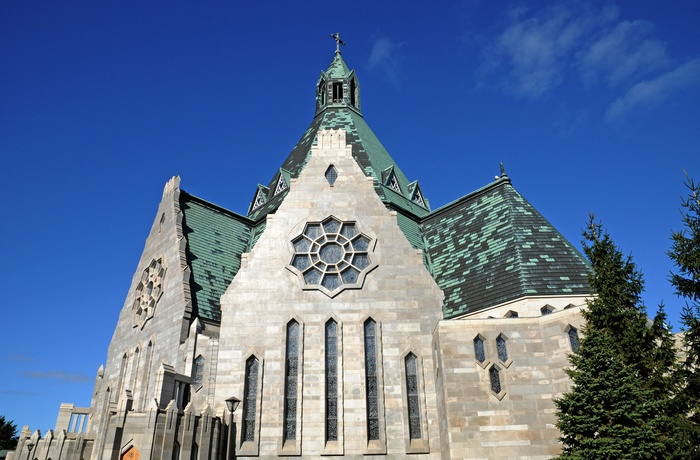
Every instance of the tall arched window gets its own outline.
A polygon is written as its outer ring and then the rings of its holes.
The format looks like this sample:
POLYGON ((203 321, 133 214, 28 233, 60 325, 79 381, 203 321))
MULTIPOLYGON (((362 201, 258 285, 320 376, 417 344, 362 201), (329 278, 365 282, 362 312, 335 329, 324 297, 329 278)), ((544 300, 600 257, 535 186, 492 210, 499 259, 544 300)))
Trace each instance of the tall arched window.
POLYGON ((368 319, 364 325, 365 365, 366 389, 367 419, 367 428, 368 440, 380 440, 378 393, 378 379, 377 358, 376 335, 376 324, 374 320, 368 319))
POLYGON ((421 427, 420 404, 418 381, 418 368, 416 355, 409 353, 405 359, 406 385, 407 402, 409 418, 409 436, 411 440, 421 438, 421 427))
POLYGON ((255 441, 255 433, 257 409, 256 410, 259 366, 259 361, 254 355, 246 360, 245 380, 242 421, 243 429, 243 441, 255 441))
POLYGON ((285 403, 284 407, 285 417, 284 440, 296 440, 297 406, 297 385, 299 354, 299 324, 293 320, 287 324, 286 356, 285 377, 285 403))
POLYGON ((337 350, 337 324, 334 320, 330 320, 326 323, 325 334, 325 351, 326 355, 325 362, 325 374, 326 380, 325 385, 326 407, 326 441, 338 441, 338 373, 337 350))

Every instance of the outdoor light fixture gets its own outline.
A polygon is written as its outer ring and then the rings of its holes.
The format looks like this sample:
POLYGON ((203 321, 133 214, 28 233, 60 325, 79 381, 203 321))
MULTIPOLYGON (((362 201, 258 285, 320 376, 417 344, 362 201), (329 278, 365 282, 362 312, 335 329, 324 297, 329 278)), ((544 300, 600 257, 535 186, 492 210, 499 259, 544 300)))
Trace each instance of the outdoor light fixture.
POLYGON ((228 409, 231 413, 235 412, 239 405, 241 401, 241 400, 235 397, 230 397, 225 401, 228 409))

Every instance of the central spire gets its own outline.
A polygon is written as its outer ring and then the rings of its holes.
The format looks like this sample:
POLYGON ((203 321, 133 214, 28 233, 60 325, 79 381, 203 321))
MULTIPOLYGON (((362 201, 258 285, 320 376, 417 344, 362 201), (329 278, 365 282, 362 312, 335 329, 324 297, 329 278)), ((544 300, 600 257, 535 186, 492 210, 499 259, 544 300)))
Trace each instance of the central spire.
POLYGON ((327 70, 322 72, 317 83, 316 96, 316 117, 330 107, 349 108, 361 114, 360 104, 359 83, 354 71, 349 69, 341 56, 340 45, 345 45, 345 42, 341 40, 339 32, 330 36, 336 41, 336 49, 334 58, 327 70))

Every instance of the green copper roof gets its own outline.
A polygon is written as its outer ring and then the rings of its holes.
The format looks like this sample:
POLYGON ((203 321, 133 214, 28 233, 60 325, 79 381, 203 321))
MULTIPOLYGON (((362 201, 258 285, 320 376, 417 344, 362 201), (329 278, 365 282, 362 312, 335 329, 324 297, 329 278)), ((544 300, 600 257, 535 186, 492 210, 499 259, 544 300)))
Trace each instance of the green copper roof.
MULTIPOLYGON (((410 200, 410 195, 413 189, 409 181, 369 127, 362 116, 352 109, 344 107, 329 107, 316 117, 292 151, 280 167, 289 173, 291 177, 297 177, 308 161, 311 147, 315 142, 317 131, 325 129, 344 129, 346 133, 346 140, 352 147, 352 155, 367 176, 372 176, 375 180, 375 189, 382 200, 392 207, 399 208, 417 216, 426 216, 430 211, 410 200), (383 184, 383 171, 392 169, 403 192, 399 193, 383 184)), ((287 192, 283 192, 268 198, 265 204, 250 212, 248 217, 256 221, 277 208, 287 192)), ((274 191, 278 175, 275 175, 268 185, 269 190, 274 191)))
POLYGON ((330 81, 317 87, 317 111, 313 121, 267 185, 258 185, 254 198, 259 192, 264 197, 245 218, 182 192, 181 199, 188 250, 187 256, 192 272, 192 292, 196 310, 202 318, 219 321, 221 296, 239 269, 241 254, 250 250, 265 229, 265 216, 277 209, 289 191, 290 180, 299 176, 309 159, 311 149, 319 130, 344 129, 355 160, 366 176, 373 178, 376 193, 388 208, 397 211, 397 223, 412 246, 422 251, 425 265, 445 294, 443 317, 452 318, 527 296, 590 294, 587 279, 590 268, 580 253, 567 241, 514 189, 506 176, 442 208, 431 211, 417 181, 410 182, 368 126, 359 110, 359 88, 353 75, 338 52, 327 71, 321 75, 330 81), (350 81, 356 97, 343 92, 343 98, 327 103, 323 91, 342 80, 343 85, 350 81))
POLYGON ((429 269, 445 294, 443 315, 448 318, 472 312, 525 296, 545 295, 590 294, 588 283, 589 265, 580 253, 529 203, 512 186, 509 179, 504 177, 474 193, 435 211, 423 221, 422 228, 429 259, 429 269))
POLYGON ((187 242, 187 261, 192 273, 190 283, 194 310, 200 318, 216 322, 220 322, 220 298, 239 269, 241 254, 250 251, 254 234, 253 223, 249 219, 190 195, 183 191, 180 195, 180 206, 183 213, 183 232, 187 242))
POLYGON ((349 75, 350 71, 342 58, 340 52, 336 52, 335 56, 333 60, 325 73, 330 78, 343 78, 349 75))

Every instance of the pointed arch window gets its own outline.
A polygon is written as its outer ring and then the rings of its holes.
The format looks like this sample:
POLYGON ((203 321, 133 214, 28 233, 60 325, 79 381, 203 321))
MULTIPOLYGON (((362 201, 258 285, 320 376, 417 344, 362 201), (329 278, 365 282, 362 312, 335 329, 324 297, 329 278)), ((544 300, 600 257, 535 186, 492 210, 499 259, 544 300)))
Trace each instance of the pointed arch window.
POLYGON ((498 357, 501 362, 506 363, 509 358, 506 339, 502 334, 496 338, 497 351, 498 357))
POLYGON ((494 364, 489 370, 490 385, 493 393, 497 394, 501 393, 502 389, 499 368, 494 364))
POLYGON ((376 341, 376 324, 374 320, 368 319, 364 325, 365 366, 367 418, 367 431, 368 441, 380 440, 379 414, 378 397, 379 397, 378 386, 377 352, 376 341))
POLYGON ((243 429, 242 437, 244 442, 255 441, 255 433, 257 409, 257 397, 259 366, 259 361, 254 355, 246 360, 245 376, 245 380, 242 421, 243 429))
POLYGON ((580 342, 579 338, 578 331, 575 327, 571 326, 570 325, 568 332, 569 341, 570 345, 572 351, 576 352, 580 346, 580 342))
POLYGON ((355 78, 352 78, 350 82, 350 99, 351 103, 354 107, 359 108, 358 100, 357 95, 357 82, 355 78))
POLYGON ((326 354, 325 365, 325 374, 326 380, 325 385, 326 407, 326 441, 338 441, 338 346, 337 342, 338 336, 337 324, 334 320, 330 320, 326 323, 325 334, 325 350, 326 354))
POLYGON ((482 364, 486 361, 486 354, 485 349, 484 342, 483 338, 479 335, 473 339, 474 345, 475 357, 478 362, 482 364))
POLYGON ((343 100, 343 86, 342 82, 333 82, 332 85, 332 102, 337 103, 342 102, 343 100))
POLYGON ((298 390, 297 385, 299 354, 299 323, 293 320, 287 324, 286 358, 285 375, 285 401, 284 410, 285 414, 284 431, 284 441, 296 440, 297 412, 297 400, 298 390))
POLYGON ((318 100, 319 106, 321 106, 325 105, 326 101, 326 82, 327 81, 323 80, 319 83, 318 90, 318 100))
POLYGON ((421 433, 421 420, 420 401, 418 383, 418 369, 417 356, 410 352, 405 359, 406 385, 407 400, 409 419, 409 436, 411 440, 422 438, 421 433))

